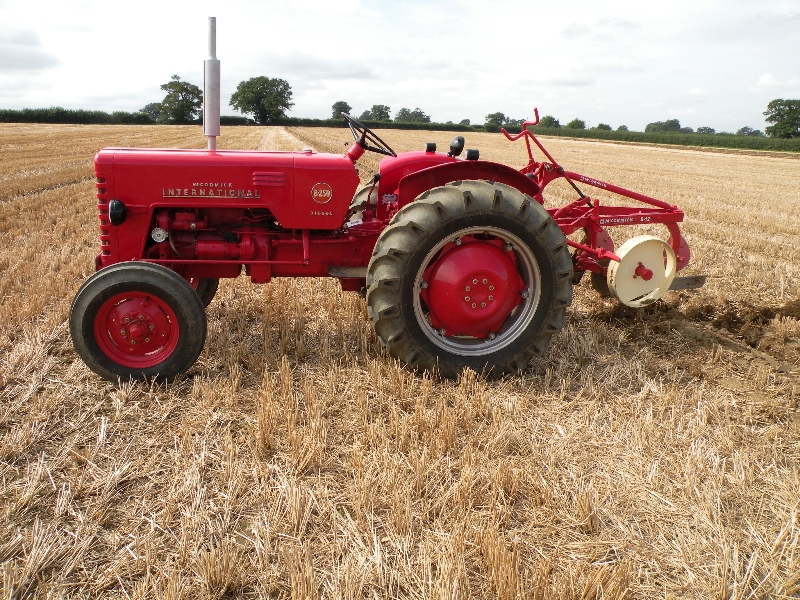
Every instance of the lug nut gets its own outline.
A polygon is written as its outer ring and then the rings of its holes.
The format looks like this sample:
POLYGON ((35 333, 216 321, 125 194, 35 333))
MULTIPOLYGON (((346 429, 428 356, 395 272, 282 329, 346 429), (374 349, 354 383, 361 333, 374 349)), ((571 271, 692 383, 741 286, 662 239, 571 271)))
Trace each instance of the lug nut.
POLYGON ((483 278, 482 282, 484 285, 488 283, 488 279, 487 278, 483 278))
POLYGON ((491 295, 489 295, 488 298, 489 301, 491 301, 495 298, 491 295))
POLYGON ((487 337, 490 340, 494 340, 496 337, 496 335, 492 332, 488 332, 487 337))
POLYGON ((146 337, 144 341, 146 342, 150 342, 150 338, 148 337, 146 337))
POLYGON ((456 238, 454 241, 455 245, 459 246, 463 243, 462 242, 461 238, 456 238))
POLYGON ((138 318, 140 321, 144 320, 144 315, 139 313, 138 318))
POLYGON ((485 308, 486 307, 486 303, 484 302, 482 302, 481 305, 482 308, 485 308))
POLYGON ((464 299, 465 302, 469 302, 470 301, 470 297, 469 296, 465 296, 464 299))
POLYGON ((469 292, 471 290, 470 286, 465 286, 465 291, 469 292))
POLYGON ((523 298, 527 299, 529 297, 529 293, 526 291, 525 291, 521 293, 522 298, 523 298))
POLYGON ((494 289, 494 286, 492 286, 490 285, 488 289, 491 291, 495 290, 494 289))
POLYGON ((421 288, 423 289, 427 289, 428 287, 428 283, 424 281, 422 281, 421 284, 421 288))
POLYGON ((478 284, 478 280, 477 279, 473 279, 472 283, 474 284, 478 284))
POLYGON ((120 334, 123 336, 125 336, 127 333, 125 329, 123 327, 120 331, 120 334))
POLYGON ((504 247, 506 251, 511 251, 513 250, 513 246, 509 243, 510 244, 506 244, 505 247, 504 247))
POLYGON ((128 317, 125 318, 125 322, 126 324, 131 322, 129 321, 132 320, 128 317))
POLYGON ((151 331, 155 330, 154 329, 154 326, 153 325, 149 325, 148 329, 151 331))
POLYGON ((130 340, 131 345, 135 345, 136 344, 136 340, 130 340))
POLYGON ((471 306, 472 308, 476 308, 476 303, 472 303, 471 306))
POLYGON ((438 332, 441 336, 445 336, 446 334, 446 332, 444 328, 442 328, 438 330, 438 332))

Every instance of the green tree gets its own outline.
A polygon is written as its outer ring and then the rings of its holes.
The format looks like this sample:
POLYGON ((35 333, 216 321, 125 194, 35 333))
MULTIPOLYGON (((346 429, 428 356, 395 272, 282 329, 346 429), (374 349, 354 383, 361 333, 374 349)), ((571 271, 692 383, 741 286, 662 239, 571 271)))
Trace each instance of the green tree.
POLYGON ((383 105, 373 105, 369 112, 371 116, 371 120, 376 121, 391 121, 390 110, 389 106, 383 105))
POLYGON ((546 128, 561 128, 560 121, 551 115, 546 115, 539 120, 538 126, 546 128))
POLYGON ((162 107, 161 103, 150 103, 138 111, 141 113, 144 113, 154 121, 158 121, 160 115, 162 111, 162 107))
POLYGON ((654 122, 647 125, 645 129, 645 133, 677 133, 681 132, 681 127, 678 119, 672 119, 671 120, 654 122))
POLYGON ((431 121, 430 117, 424 113, 420 108, 416 108, 412 111, 406 108, 402 108, 396 113, 394 121, 402 123, 404 122, 409 123, 430 123, 431 121))
POLYGON ((572 129, 586 129, 586 125, 584 121, 580 119, 575 118, 566 125, 565 124, 565 128, 572 129))
POLYGON ((800 137, 800 100, 796 99, 785 100, 783 99, 775 99, 768 103, 767 110, 764 114, 766 122, 773 124, 765 128, 765 133, 771 137, 782 138, 789 138, 800 137))
POLYGON ((497 112, 486 115, 485 120, 485 125, 492 125, 498 128, 504 125, 507 119, 503 112, 497 112))
POLYGON ((411 115, 415 122, 424 123, 431 123, 431 118, 419 108, 415 108, 412 112, 411 115))
POLYGON ((263 76, 259 76, 240 82, 230 100, 230 106, 245 114, 252 114, 258 124, 268 124, 286 116, 285 112, 295 105, 292 101, 292 91, 288 82, 279 78, 270 78, 263 76))
POLYGON ((696 130, 698 134, 712 135, 716 133, 715 129, 710 127, 700 127, 696 130))
POLYGON ((349 114, 352 108, 347 102, 343 101, 336 101, 332 106, 332 118, 337 119, 342 119, 341 114, 344 113, 349 114))
POLYGON ((195 122, 200 117, 201 111, 203 94, 199 87, 190 83, 181 80, 178 75, 173 75, 170 82, 159 86, 167 93, 161 104, 161 110, 159 114, 158 121, 163 123, 184 124, 195 122))
POLYGON ((369 121, 373 120, 372 118, 372 114, 369 109, 367 109, 359 116, 359 120, 364 121, 369 121))
POLYGON ((594 129, 600 130, 611 131, 612 129, 613 128, 609 125, 604 123, 599 123, 594 129))
POLYGON ((736 133, 736 135, 739 135, 755 137, 763 137, 764 133, 759 130, 756 130, 748 126, 746 126, 739 129, 736 133))
POLYGON ((464 119, 459 122, 459 125, 464 126, 470 126, 470 119, 464 119))
POLYGON ((621 132, 624 131, 629 131, 628 127, 625 125, 620 125, 616 130, 621 132))

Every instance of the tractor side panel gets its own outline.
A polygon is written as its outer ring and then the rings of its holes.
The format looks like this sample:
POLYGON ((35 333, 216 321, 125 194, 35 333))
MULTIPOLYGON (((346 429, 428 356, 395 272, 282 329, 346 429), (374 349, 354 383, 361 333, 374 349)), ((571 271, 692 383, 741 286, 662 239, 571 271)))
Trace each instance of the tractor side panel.
POLYGON ((359 177, 351 161, 345 155, 301 153, 296 153, 294 161, 294 216, 293 229, 334 230, 341 227, 353 196, 359 183, 359 177))

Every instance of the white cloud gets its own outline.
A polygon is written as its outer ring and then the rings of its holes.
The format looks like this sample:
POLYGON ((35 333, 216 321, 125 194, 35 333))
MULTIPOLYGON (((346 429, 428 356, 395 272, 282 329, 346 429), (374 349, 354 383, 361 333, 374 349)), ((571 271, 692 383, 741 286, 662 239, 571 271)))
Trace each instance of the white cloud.
POLYGON ((640 24, 631 20, 616 18, 604 18, 597 23, 602 26, 614 29, 631 30, 640 29, 640 24))
POLYGON ((668 111, 670 115, 681 116, 689 116, 697 114, 696 110, 690 108, 688 109, 671 109, 668 111))
POLYGON ((593 85, 596 81, 593 77, 576 73, 567 73, 560 73, 547 76, 543 76, 536 79, 543 83, 561 87, 584 87, 593 85))
POLYGON ((642 69, 636 65, 632 59, 627 57, 622 57, 616 54, 607 56, 597 56, 589 58, 585 63, 587 68, 594 70, 628 72, 641 71, 642 69))
POLYGON ((551 114, 565 122, 576 115, 589 122, 624 123, 633 129, 670 117, 669 107, 693 107, 685 125, 737 130, 744 122, 758 128, 767 102, 776 96, 793 97, 800 85, 800 55, 797 51, 798 0, 716 3, 674 0, 667 11, 657 4, 619 0, 531 4, 529 0, 407 0, 393 3, 376 0, 307 0, 299 4, 272 0, 195 0, 190 12, 179 0, 140 0, 135 12, 125 4, 100 0, 42 1, 0 0, 0 107, 17 108, 57 105, 98 110, 135 110, 164 96, 159 87, 175 72, 194 84, 201 84, 206 45, 206 15, 218 16, 218 55, 222 61, 223 109, 238 82, 255 76, 282 77, 291 83, 296 104, 289 115, 301 117, 328 117, 332 102, 343 99, 360 110, 375 103, 420 108, 437 121, 480 120, 496 110, 515 116, 529 115, 536 99, 543 114, 551 114), (733 93, 752 86, 752 93, 733 93))
POLYGON ((761 76, 756 84, 756 88, 762 88, 793 87, 800 84, 800 78, 794 77, 796 78, 782 80, 775 78, 771 73, 766 73, 761 76))
POLYGON ((60 61, 44 49, 37 32, 27 29, 16 29, 0 31, 0 72, 19 71, 39 71, 57 66, 60 61))

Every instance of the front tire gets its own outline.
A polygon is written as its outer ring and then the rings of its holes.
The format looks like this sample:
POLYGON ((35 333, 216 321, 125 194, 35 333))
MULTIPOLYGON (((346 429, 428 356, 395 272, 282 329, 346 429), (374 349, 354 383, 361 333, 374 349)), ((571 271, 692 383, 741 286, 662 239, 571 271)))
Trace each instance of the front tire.
POLYGON ((451 378, 467 367, 486 373, 518 372, 526 367, 532 357, 543 355, 553 334, 561 330, 572 295, 572 264, 565 237, 546 210, 534 200, 508 185, 479 181, 461 181, 430 190, 400 210, 379 238, 367 271, 367 307, 377 335, 391 355, 414 367, 438 371, 451 378))
POLYGON ((155 264, 143 262, 125 262, 110 266, 92 275, 80 288, 73 301, 69 317, 70 332, 76 351, 89 368, 102 377, 113 382, 130 379, 168 381, 190 368, 203 349, 206 333, 206 317, 202 301, 190 284, 174 271, 155 264))

